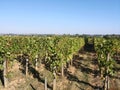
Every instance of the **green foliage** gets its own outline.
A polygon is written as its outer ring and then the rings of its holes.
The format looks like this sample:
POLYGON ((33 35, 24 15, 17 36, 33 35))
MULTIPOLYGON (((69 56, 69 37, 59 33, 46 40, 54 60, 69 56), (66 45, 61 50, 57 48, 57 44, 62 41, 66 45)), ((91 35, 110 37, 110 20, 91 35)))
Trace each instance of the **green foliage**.
POLYGON ((115 64, 115 60, 113 60, 113 56, 115 52, 115 48, 116 46, 114 42, 114 40, 110 39, 99 38, 95 38, 94 42, 95 41, 94 43, 96 52, 97 52, 98 60, 98 62, 100 70, 103 70, 104 73, 102 74, 107 75, 113 75, 114 73, 114 69, 113 69, 115 64), (108 55, 109 53, 109 57, 108 55))
POLYGON ((84 39, 79 37, 61 36, 0 36, 0 65, 2 66, 4 59, 11 60, 15 60, 13 59, 18 57, 17 56, 21 55, 25 56, 29 56, 26 58, 29 58, 29 62, 32 64, 34 64, 36 56, 37 54, 38 58, 38 59, 45 60, 45 62, 52 72, 54 68, 59 69, 61 66, 61 64, 66 62, 71 59, 72 59, 72 55, 84 46, 84 39))

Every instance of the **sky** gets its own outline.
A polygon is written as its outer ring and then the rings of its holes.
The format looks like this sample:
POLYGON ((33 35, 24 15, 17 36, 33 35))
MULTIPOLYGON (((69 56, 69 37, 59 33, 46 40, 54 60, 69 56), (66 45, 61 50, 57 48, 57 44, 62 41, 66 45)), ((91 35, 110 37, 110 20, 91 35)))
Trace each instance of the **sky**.
POLYGON ((120 34, 120 0, 0 0, 0 33, 3 34, 7 34, 11 33, 16 34, 120 34))

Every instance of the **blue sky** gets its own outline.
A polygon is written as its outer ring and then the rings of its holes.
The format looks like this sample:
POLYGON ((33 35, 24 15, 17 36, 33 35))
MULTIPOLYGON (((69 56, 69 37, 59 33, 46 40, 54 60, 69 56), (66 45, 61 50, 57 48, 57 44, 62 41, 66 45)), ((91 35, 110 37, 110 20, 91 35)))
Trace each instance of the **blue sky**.
POLYGON ((4 34, 8 33, 23 34, 32 34, 30 33, 39 34, 120 34, 120 0, 0 0, 0 33, 4 33, 4 34))

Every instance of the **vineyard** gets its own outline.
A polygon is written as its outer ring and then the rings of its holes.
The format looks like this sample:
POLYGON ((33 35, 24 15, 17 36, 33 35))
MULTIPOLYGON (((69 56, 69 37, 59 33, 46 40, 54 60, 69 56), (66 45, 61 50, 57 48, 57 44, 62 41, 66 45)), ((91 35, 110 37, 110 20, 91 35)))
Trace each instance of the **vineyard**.
POLYGON ((0 90, 119 90, 120 88, 120 64, 120 38, 114 37, 95 37, 78 36, 62 35, 40 36, 35 35, 31 36, 27 35, 22 36, 16 35, 13 36, 9 35, 3 35, 5 36, 0 36, 0 77, 1 81, 0 86, 0 90), (116 87, 113 86, 115 85, 116 87))

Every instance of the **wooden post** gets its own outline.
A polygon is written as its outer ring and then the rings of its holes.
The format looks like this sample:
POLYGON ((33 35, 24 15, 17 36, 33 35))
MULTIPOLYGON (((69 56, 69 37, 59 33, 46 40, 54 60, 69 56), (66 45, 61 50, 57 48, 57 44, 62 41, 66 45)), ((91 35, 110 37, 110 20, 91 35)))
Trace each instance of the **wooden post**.
POLYGON ((38 68, 38 55, 36 55, 35 64, 36 71, 38 68))
POLYGON ((105 76, 104 86, 104 90, 108 90, 107 87, 107 76, 105 76))
POLYGON ((54 70, 53 75, 54 75, 53 86, 53 90, 56 90, 56 74, 54 70))
MULTIPOLYGON (((105 90, 109 90, 110 86, 109 88, 109 79, 108 72, 109 66, 107 66, 106 69, 106 74, 108 75, 105 76, 104 89, 105 90)), ((107 62, 109 62, 110 56, 109 52, 107 55, 107 62)))
POLYGON ((36 57, 35 62, 35 67, 37 71, 38 62, 37 64, 38 60, 36 57))
POLYGON ((28 74, 28 61, 30 60, 26 59, 26 77, 28 74))
POLYGON ((38 58, 39 63, 40 67, 42 62, 41 61, 40 55, 38 58))
POLYGON ((7 63, 6 58, 3 64, 4 69, 3 73, 4 83, 4 87, 7 87, 7 65, 6 67, 7 63))
POLYGON ((62 62, 62 78, 64 75, 64 66, 62 62))
POLYGON ((47 90, 47 78, 45 76, 45 90, 47 90))

